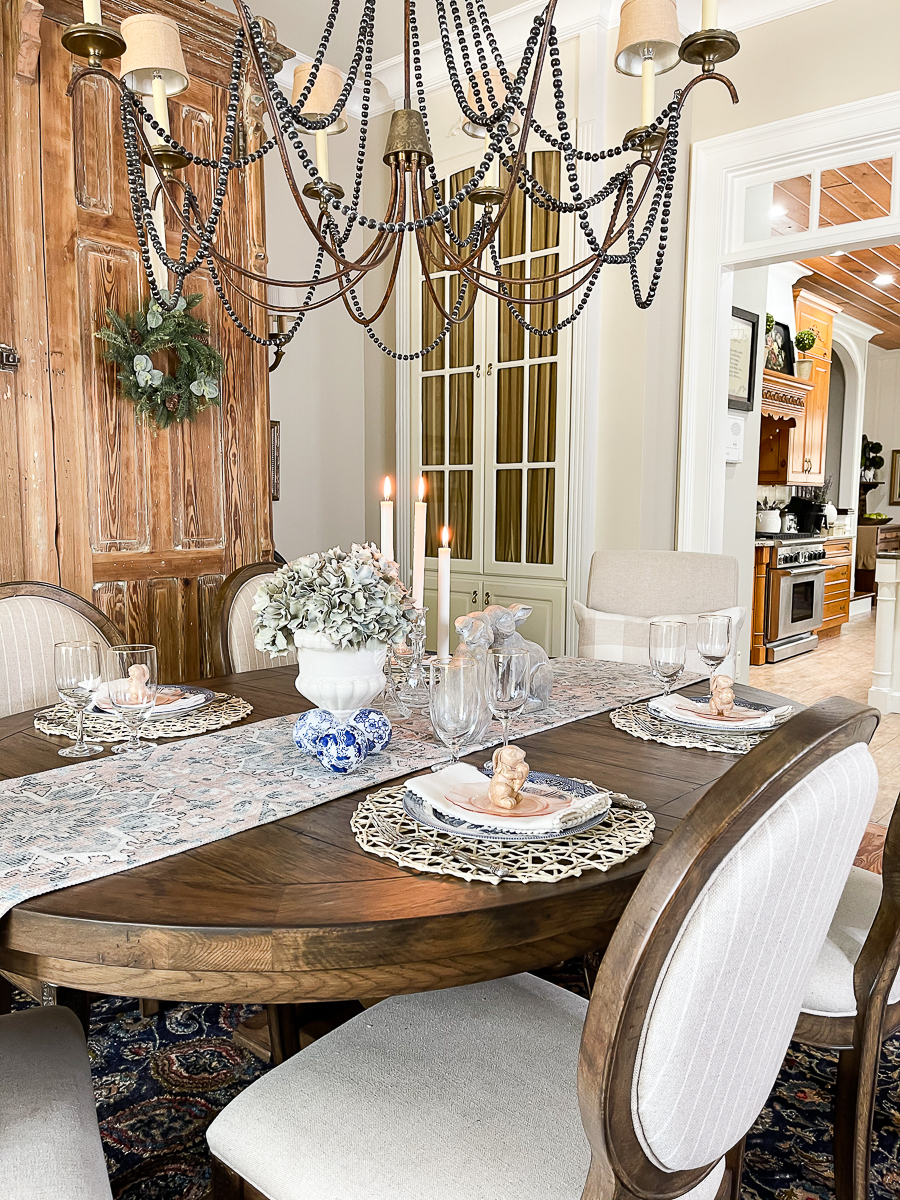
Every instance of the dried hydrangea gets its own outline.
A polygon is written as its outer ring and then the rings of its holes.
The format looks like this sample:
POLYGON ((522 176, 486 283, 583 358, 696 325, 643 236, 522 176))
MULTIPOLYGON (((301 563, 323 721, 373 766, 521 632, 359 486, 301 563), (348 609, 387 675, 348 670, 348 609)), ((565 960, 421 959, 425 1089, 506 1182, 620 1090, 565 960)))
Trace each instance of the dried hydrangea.
POLYGON ((362 648, 370 641, 398 644, 405 639, 411 624, 403 608, 409 593, 398 577, 397 564, 383 557, 373 544, 353 545, 349 553, 338 548, 302 557, 281 567, 258 588, 253 606, 253 627, 256 648, 275 657, 284 654, 294 643, 294 632, 301 629, 323 634, 338 648, 362 648))

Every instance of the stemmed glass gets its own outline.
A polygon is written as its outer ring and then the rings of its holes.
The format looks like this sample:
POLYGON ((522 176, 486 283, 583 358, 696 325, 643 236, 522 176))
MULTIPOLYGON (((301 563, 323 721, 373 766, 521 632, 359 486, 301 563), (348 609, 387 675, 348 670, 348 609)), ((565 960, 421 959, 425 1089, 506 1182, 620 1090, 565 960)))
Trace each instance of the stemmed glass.
POLYGON ((84 714, 100 684, 100 647, 98 643, 89 641, 58 642, 54 646, 54 664, 55 680, 60 699, 76 711, 76 739, 74 745, 58 750, 59 756, 76 758, 89 757, 101 753, 105 749, 102 745, 87 743, 84 737, 84 714))
POLYGON ((509 740, 509 723, 511 716, 522 711, 528 698, 530 685, 530 655, 526 647, 505 649, 491 649, 488 653, 485 665, 485 684, 487 701, 494 716, 500 719, 503 730, 503 745, 507 747, 509 740))
POLYGON ((112 648, 107 651, 107 679, 110 702, 129 730, 129 740, 113 748, 115 753, 147 753, 155 747, 155 743, 141 741, 139 735, 142 726, 154 708, 157 691, 157 649, 151 645, 131 645, 112 648))
POLYGON ((650 621, 649 650, 650 663, 653 674, 663 683, 665 696, 669 695, 673 685, 684 670, 686 651, 686 636, 687 628, 685 622, 668 620, 650 621))
POLYGON ((712 613, 699 615, 697 630, 697 647, 700 658, 710 669, 711 678, 716 672, 730 652, 732 632, 732 619, 729 615, 712 613))
POLYGON ((479 663, 473 659, 446 656, 430 660, 430 714, 433 727, 440 740, 450 749, 453 765, 457 764, 463 746, 474 736, 480 721, 482 696, 479 663))

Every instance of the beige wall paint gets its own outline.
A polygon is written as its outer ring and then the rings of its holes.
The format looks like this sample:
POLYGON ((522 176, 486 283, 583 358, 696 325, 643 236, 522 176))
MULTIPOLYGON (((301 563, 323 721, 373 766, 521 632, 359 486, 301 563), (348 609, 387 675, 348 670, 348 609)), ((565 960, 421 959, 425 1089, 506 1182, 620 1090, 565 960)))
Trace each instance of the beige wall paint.
POLYGON ((882 512, 892 515, 897 520, 898 509, 889 506, 887 481, 890 475, 892 450, 900 448, 900 351, 888 351, 869 345, 866 378, 864 433, 873 441, 882 442, 885 467, 876 474, 883 481, 882 486, 871 491, 867 498, 867 511, 882 512))

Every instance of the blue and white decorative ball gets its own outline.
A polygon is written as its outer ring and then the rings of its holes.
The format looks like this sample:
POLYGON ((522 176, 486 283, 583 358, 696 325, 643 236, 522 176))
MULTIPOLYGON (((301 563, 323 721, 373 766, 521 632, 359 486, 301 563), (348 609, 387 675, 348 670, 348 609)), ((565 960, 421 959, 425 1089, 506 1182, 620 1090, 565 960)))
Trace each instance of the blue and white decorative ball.
POLYGON ((317 744, 320 738, 335 727, 335 719, 331 712, 323 709, 315 708, 299 714, 293 729, 293 739, 298 748, 308 754, 313 755, 317 754, 317 744))
POLYGON ((339 726, 319 737, 316 748, 316 755, 323 766, 336 773, 349 773, 358 768, 368 755, 368 743, 363 732, 351 726, 339 726))
POLYGON ((349 723, 352 727, 362 731, 367 741, 369 754, 376 754, 385 749, 391 740, 392 734, 392 727, 390 721, 381 711, 371 708, 362 708, 352 715, 349 723))

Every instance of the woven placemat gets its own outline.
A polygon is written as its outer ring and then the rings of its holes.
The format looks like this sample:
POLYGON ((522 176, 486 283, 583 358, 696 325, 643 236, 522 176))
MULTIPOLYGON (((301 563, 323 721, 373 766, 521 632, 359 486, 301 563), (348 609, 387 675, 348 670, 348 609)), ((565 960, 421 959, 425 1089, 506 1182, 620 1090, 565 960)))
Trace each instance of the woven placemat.
POLYGON ((513 843, 488 843, 462 839, 421 825, 407 816, 403 806, 404 784, 378 790, 361 801, 350 820, 357 842, 364 850, 420 872, 450 875, 469 881, 475 880, 495 884, 506 881, 551 883, 582 874, 585 870, 605 870, 637 853, 652 841, 656 818, 643 805, 619 793, 610 793, 614 803, 606 820, 593 829, 557 840, 513 843))
POLYGON ((650 711, 647 703, 631 703, 610 712, 610 718, 615 727, 643 740, 651 740, 669 746, 703 749, 707 751, 734 754, 744 754, 765 739, 770 731, 758 733, 737 733, 707 734, 701 731, 695 731, 656 716, 650 711))
MULTIPOLYGON (((213 731, 235 723, 253 712, 252 705, 238 696, 217 692, 215 700, 205 707, 167 718, 159 718, 147 722, 140 735, 148 739, 185 737, 213 731)), ((76 717, 73 709, 62 703, 38 713, 33 720, 34 727, 44 734, 74 738, 76 734, 76 717)), ((119 718, 112 714, 85 714, 84 735, 89 740, 108 742, 125 741, 130 735, 119 718)))

